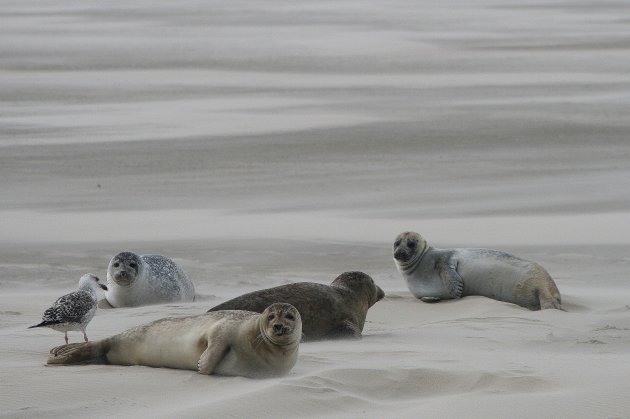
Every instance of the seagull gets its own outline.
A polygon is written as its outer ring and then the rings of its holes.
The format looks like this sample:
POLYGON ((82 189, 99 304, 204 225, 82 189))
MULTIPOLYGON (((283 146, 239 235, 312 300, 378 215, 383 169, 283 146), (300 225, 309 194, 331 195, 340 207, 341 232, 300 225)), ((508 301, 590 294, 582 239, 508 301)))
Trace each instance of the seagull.
POLYGON ((65 333, 64 337, 67 345, 68 343, 67 331, 82 331, 86 343, 88 340, 85 329, 93 317, 97 308, 97 287, 107 291, 107 285, 101 284, 99 278, 95 275, 90 273, 82 276, 79 281, 79 288, 78 290, 62 296, 55 301, 53 305, 44 312, 41 323, 29 327, 29 328, 46 327, 65 333))

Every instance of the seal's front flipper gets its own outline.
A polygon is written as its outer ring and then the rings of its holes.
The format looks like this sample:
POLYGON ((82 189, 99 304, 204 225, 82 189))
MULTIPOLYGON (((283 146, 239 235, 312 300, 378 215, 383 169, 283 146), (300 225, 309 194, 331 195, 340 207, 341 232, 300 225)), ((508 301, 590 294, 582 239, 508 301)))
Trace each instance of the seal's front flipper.
POLYGON ((439 275, 450 297, 456 299, 462 297, 463 293, 464 285, 463 280, 459 274, 456 269, 456 265, 451 261, 443 261, 438 263, 438 269, 439 275))
POLYGON ((323 339, 361 339, 362 335, 362 331, 356 323, 349 319, 345 319, 339 326, 331 330, 324 335, 316 339, 311 339, 308 335, 304 334, 302 336, 302 341, 307 341, 323 339))
POLYGON ((217 344, 216 340, 213 342, 209 342, 208 346, 201 355, 197 365, 198 372, 201 374, 209 375, 213 373, 220 362, 229 351, 230 350, 229 346, 218 343, 217 344))
POLYGON ((344 320, 342 325, 339 330, 339 335, 342 337, 346 337, 360 339, 361 337, 361 329, 355 323, 350 320, 344 320))
POLYGON ((423 302, 428 303, 436 303, 440 301, 441 299, 438 297, 422 297, 420 298, 423 302))

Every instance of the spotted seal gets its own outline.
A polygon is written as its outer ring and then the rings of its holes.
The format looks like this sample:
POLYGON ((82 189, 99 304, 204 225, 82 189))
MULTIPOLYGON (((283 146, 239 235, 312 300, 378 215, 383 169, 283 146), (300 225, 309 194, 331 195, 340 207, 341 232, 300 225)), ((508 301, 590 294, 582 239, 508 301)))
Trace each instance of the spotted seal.
POLYGON ((195 370, 202 374, 211 374, 260 378, 286 375, 296 363, 301 332, 301 316, 296 308, 287 303, 275 303, 266 308, 262 314, 245 311, 221 311, 186 317, 161 319, 145 325, 136 327, 106 339, 88 343, 64 345, 51 349, 47 364, 60 365, 93 363, 98 364, 137 365, 195 370))
POLYGON ((140 255, 127 251, 115 255, 110 261, 107 272, 107 282, 108 290, 105 294, 106 301, 113 307, 128 307, 173 302, 186 302, 193 301, 195 294, 194 286, 184 271, 173 261, 167 257, 159 255, 140 255))
POLYGON ((329 285, 307 282, 294 283, 261 290, 245 294, 211 308, 208 312, 230 309, 255 311, 262 312, 266 306, 274 302, 287 302, 296 307, 300 313, 302 318, 303 341, 352 337, 361 337, 367 312, 369 308, 384 297, 384 291, 376 285, 370 276, 362 272, 343 272, 329 285))
POLYGON ((480 295, 501 301, 513 303, 532 310, 549 309, 562 309, 560 293, 552 278, 543 267, 536 263, 497 250, 477 248, 464 248, 442 249, 430 247, 422 236, 414 232, 403 232, 396 237, 393 247, 394 262, 405 280, 411 293, 426 302, 434 302, 444 299, 454 299, 469 295, 480 295))

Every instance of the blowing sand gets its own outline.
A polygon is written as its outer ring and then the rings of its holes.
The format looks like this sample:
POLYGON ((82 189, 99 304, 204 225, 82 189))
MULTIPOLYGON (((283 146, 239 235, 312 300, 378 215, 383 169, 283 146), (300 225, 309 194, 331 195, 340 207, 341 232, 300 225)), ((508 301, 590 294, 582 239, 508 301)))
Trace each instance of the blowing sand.
MULTIPOLYGON (((630 9, 622 2, 554 1, 391 1, 243 2, 182 1, 34 2, 0 0, 0 393, 0 416, 13 418, 158 417, 330 417, 605 418, 630 417, 630 195, 627 190, 630 176, 630 9), (372 276, 388 296, 369 310, 363 340, 302 343, 296 367, 284 378, 264 380, 202 376, 191 371, 113 366, 45 367, 48 350, 63 343, 63 334, 46 329, 27 330, 56 298, 76 288, 80 275, 92 271, 104 279, 109 258, 125 249, 169 255, 189 273, 199 293, 195 303, 99 310, 86 331, 92 341, 162 317, 198 314, 236 295, 266 287, 306 280, 329 284, 341 271, 362 270, 372 276), (566 311, 536 312, 478 296, 430 305, 413 298, 393 266, 391 242, 402 230, 416 230, 438 247, 472 246, 498 248, 541 263, 557 281, 566 311)), ((71 342, 82 340, 80 332, 69 332, 71 342)))

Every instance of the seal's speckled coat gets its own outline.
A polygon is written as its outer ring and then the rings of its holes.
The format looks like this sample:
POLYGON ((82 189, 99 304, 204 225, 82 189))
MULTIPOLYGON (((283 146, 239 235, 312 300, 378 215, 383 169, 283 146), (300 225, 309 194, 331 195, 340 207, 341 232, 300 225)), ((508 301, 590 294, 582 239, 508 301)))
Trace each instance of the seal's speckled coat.
POLYGON ((180 302, 193 301, 195 294, 194 286, 184 271, 171 259, 160 255, 138 255, 132 252, 121 252, 112 258, 108 266, 107 277, 108 290, 105 295, 108 303, 114 307, 129 307, 172 302, 180 302))

